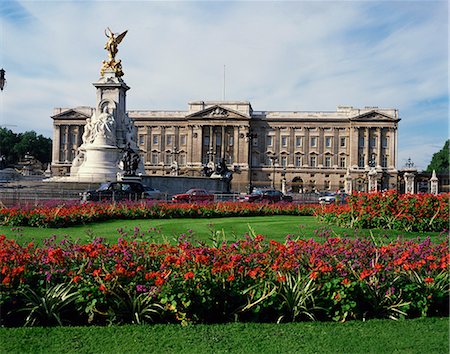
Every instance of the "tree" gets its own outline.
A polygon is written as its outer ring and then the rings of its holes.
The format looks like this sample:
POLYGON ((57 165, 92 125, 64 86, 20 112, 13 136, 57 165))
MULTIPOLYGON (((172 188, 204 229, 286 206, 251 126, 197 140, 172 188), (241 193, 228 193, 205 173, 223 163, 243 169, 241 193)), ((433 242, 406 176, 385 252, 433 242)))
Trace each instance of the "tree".
POLYGON ((11 165, 15 164, 24 158, 26 154, 30 154, 42 163, 47 163, 51 161, 52 140, 41 135, 37 135, 35 131, 29 131, 17 134, 8 129, 0 128, 0 156, 3 155, 6 159, 6 165, 11 165))
POLYGON ((447 140, 445 143, 443 148, 438 152, 434 154, 433 155, 432 159, 426 170, 427 172, 431 172, 434 170, 438 173, 447 173, 449 170, 449 146, 450 140, 447 140))
POLYGON ((13 164, 18 161, 18 157, 14 151, 14 147, 18 142, 17 135, 9 129, 4 128, 0 128, 0 156, 4 156, 6 165, 13 164))

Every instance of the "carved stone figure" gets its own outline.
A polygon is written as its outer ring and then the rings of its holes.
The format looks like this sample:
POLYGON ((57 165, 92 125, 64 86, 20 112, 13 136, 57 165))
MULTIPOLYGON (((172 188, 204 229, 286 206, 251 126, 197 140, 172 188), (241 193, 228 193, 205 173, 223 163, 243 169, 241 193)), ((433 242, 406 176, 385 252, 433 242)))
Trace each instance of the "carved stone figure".
POLYGON ((91 118, 87 118, 82 137, 82 145, 88 144, 92 143, 93 139, 93 127, 92 120, 91 118))
POLYGON ((114 145, 116 141, 115 132, 115 122, 114 117, 109 111, 108 106, 104 106, 101 114, 99 115, 94 123, 93 132, 94 130, 94 140, 100 138, 99 140, 110 145, 114 145))

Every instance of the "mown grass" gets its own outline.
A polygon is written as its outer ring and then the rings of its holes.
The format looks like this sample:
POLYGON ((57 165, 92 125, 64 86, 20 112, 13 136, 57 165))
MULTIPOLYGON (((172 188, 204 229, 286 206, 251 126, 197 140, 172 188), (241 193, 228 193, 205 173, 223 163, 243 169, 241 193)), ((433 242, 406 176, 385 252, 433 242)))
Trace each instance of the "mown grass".
POLYGON ((257 216, 255 217, 230 217, 226 218, 178 219, 113 220, 70 227, 53 229, 29 227, 16 227, 0 226, 0 233, 24 243, 32 241, 40 242, 44 239, 54 236, 87 242, 96 237, 102 237, 111 242, 115 242, 117 238, 126 235, 130 236, 134 234, 145 240, 159 242, 175 242, 181 234, 191 235, 193 239, 209 243, 213 238, 217 240, 226 239, 230 241, 241 238, 251 229, 267 238, 283 242, 288 234, 295 238, 312 238, 320 240, 326 237, 372 237, 381 241, 392 240, 399 237, 408 238, 424 237, 429 236, 433 239, 438 237, 439 233, 435 232, 426 233, 376 229, 372 230, 355 230, 319 223, 315 217, 307 216, 257 216))
POLYGON ((449 353, 449 318, 425 318, 420 319, 396 321, 386 320, 355 321, 344 323, 327 323, 309 322, 285 324, 253 324, 238 323, 219 325, 195 325, 184 327, 177 325, 135 325, 100 327, 8 328, 0 328, 0 347, 2 353, 394 353, 449 353))

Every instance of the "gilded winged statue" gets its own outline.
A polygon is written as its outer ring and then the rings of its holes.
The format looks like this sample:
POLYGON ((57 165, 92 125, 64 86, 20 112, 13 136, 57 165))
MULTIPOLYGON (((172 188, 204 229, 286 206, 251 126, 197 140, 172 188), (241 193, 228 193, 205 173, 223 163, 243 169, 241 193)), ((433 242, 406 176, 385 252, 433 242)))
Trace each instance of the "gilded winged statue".
POLYGON ((122 33, 119 35, 114 34, 108 27, 105 31, 105 34, 107 38, 108 36, 108 40, 105 45, 105 49, 109 52, 109 57, 113 62, 118 51, 118 43, 119 45, 127 33, 127 30, 122 33))

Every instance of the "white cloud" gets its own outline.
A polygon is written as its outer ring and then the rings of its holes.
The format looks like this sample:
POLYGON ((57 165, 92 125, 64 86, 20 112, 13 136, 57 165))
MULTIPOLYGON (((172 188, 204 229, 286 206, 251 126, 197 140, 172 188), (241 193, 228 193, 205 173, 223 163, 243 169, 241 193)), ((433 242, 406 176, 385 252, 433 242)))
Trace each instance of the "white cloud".
POLYGON ((6 13, 2 13, 2 43, 0 58, 7 72, 8 86, 2 94, 0 124, 16 124, 19 131, 32 129, 51 137, 51 116, 54 106, 94 105, 96 89, 90 84, 98 79, 101 61, 106 58, 104 30, 108 26, 116 32, 128 29, 128 34, 119 48, 118 58, 122 59, 125 74, 124 79, 131 88, 128 95, 128 109, 186 109, 188 100, 222 99, 223 65, 226 65, 226 99, 250 100, 255 110, 334 110, 338 104, 399 108, 402 119, 399 134, 399 156, 409 156, 424 168, 430 159, 437 141, 444 140, 448 134, 447 120, 448 110, 448 6, 446 2, 345 2, 103 2, 67 2, 23 1, 6 13), (419 132, 425 116, 436 128, 419 132), (429 148, 417 148, 410 138, 420 136, 420 144, 429 148), (422 107, 422 102, 432 102, 422 107))

